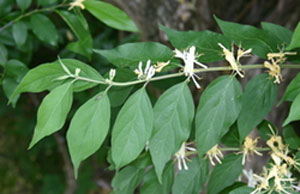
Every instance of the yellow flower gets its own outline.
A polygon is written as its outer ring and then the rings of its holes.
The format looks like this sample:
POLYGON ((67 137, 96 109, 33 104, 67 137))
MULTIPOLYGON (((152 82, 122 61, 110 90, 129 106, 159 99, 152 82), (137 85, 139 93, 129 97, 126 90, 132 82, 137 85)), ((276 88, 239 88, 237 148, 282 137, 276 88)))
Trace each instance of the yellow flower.
POLYGON ((273 60, 275 59, 271 59, 272 63, 271 63, 267 61, 264 62, 264 67, 268 68, 269 69, 268 71, 269 75, 273 78, 275 78, 275 79, 274 83, 278 83, 279 84, 283 79, 281 73, 281 69, 279 65, 273 60))
POLYGON ((283 52, 281 49, 279 53, 269 53, 268 52, 267 57, 269 61, 265 61, 263 66, 269 69, 268 72, 271 77, 276 79, 275 80, 274 83, 278 83, 279 84, 283 79, 281 73, 281 69, 279 65, 280 64, 286 61, 286 55, 295 55, 298 53, 294 52, 283 52), (269 62, 270 61, 272 62, 269 62))
POLYGON ((216 159, 219 164, 221 164, 222 163, 220 159, 221 158, 223 158, 223 155, 221 151, 218 147, 218 144, 216 145, 209 150, 206 154, 206 155, 209 159, 212 165, 214 166, 215 164, 213 160, 216 159))
POLYGON ((230 52, 230 50, 229 50, 224 46, 220 43, 217 44, 223 49, 223 53, 224 55, 226 60, 228 61, 232 68, 239 76, 243 78, 244 76, 241 71, 242 71, 240 67, 241 65, 239 61, 241 57, 245 56, 249 56, 250 52, 251 54, 252 49, 244 50, 240 47, 238 49, 237 53, 237 57, 234 56, 234 49, 233 44, 230 52))
POLYGON ((84 7, 83 2, 86 0, 76 0, 70 3, 70 6, 69 10, 73 9, 75 7, 80 7, 82 10, 85 9, 85 5, 84 7))
POLYGON ((282 63, 286 61, 286 55, 295 55, 298 53, 294 52, 283 52, 283 48, 282 50, 281 48, 279 53, 269 53, 267 54, 268 60, 275 60, 276 63, 282 63))
POLYGON ((161 72, 163 68, 169 64, 171 62, 169 61, 165 62, 156 62, 158 63, 154 65, 155 71, 157 72, 161 72))
POLYGON ((256 146, 258 142, 258 139, 260 138, 253 139, 249 137, 246 137, 244 141, 243 148, 243 152, 242 150, 243 156, 243 158, 242 163, 244 166, 246 158, 249 154, 253 155, 254 153, 260 156, 262 156, 262 154, 256 150, 256 146))

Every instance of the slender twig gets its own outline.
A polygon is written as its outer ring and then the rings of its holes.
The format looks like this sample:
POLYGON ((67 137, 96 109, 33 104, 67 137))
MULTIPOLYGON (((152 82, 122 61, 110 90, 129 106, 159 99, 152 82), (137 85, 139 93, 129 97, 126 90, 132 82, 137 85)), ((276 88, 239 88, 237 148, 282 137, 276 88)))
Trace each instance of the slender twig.
MULTIPOLYGON (((184 74, 184 72, 180 72, 178 73, 174 73, 160 76, 154 77, 149 80, 138 80, 126 82, 118 82, 102 80, 96 80, 84 77, 79 76, 73 77, 77 80, 80 80, 98 84, 108 85, 115 86, 127 86, 139 84, 146 82, 150 82, 155 81, 167 79, 177 77, 183 76, 184 74)), ((232 67, 230 66, 226 67, 212 67, 204 69, 195 69, 194 72, 197 73, 211 72, 220 71, 228 71, 232 70, 232 67)), ((246 70, 257 69, 265 68, 263 64, 255 64, 251 65, 246 65, 240 66, 240 69, 246 70)), ((280 65, 281 68, 291 68, 300 69, 300 65, 293 65, 287 64, 285 65, 280 65)))
POLYGON ((64 3, 50 7, 41 9, 36 9, 29 12, 23 14, 6 24, 2 27, 0 29, 0 33, 11 26, 15 23, 22 19, 31 15, 35 13, 45 12, 50 11, 52 11, 58 8, 66 6, 66 4, 64 3))

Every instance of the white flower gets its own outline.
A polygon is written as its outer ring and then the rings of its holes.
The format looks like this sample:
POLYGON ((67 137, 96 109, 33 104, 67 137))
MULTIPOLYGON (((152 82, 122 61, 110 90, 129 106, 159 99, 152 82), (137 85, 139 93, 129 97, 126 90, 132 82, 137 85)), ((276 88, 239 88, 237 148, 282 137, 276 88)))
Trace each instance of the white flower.
POLYGON ((114 78, 116 74, 116 70, 115 69, 111 69, 109 73, 109 80, 111 80, 111 82, 114 78))
POLYGON ((195 78, 201 79, 194 73, 194 63, 204 68, 206 68, 208 67, 201 63, 196 60, 200 55, 197 55, 195 51, 196 51, 196 47, 195 46, 191 46, 191 47, 183 51, 182 52, 177 49, 174 50, 175 56, 175 57, 180 58, 184 61, 185 67, 184 65, 184 70, 185 76, 187 76, 192 79, 198 89, 200 86, 197 82, 195 78))
POLYGON ((188 167, 186 163, 186 160, 188 160, 187 155, 188 155, 190 151, 195 152, 196 150, 196 149, 192 147, 188 147, 186 143, 184 142, 177 153, 175 155, 176 159, 178 163, 178 169, 181 170, 182 170, 182 164, 185 170, 188 170, 188 167))
POLYGON ((255 188, 256 184, 257 186, 257 181, 254 176, 253 171, 252 169, 248 170, 243 169, 243 173, 247 179, 248 181, 248 186, 252 188, 255 188))
POLYGON ((149 64, 151 64, 151 60, 148 60, 146 64, 146 67, 143 72, 142 66, 142 62, 140 61, 137 69, 134 70, 134 72, 138 75, 138 79, 141 80, 145 79, 146 80, 148 81, 149 80, 155 75, 155 69, 154 67, 149 64))

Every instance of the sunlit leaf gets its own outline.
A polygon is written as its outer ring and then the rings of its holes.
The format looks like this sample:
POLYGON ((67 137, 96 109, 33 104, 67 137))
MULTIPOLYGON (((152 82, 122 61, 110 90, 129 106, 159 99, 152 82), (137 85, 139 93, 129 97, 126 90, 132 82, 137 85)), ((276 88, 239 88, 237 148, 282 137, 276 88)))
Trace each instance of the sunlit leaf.
POLYGON ((152 106, 149 98, 144 87, 137 91, 127 100, 122 108, 119 113, 115 122, 112 133, 112 158, 114 163, 118 169, 131 162, 137 158, 144 148, 151 135, 153 124, 153 117, 152 106))
POLYGON ((34 134, 29 146, 29 150, 31 148, 38 142, 45 137, 48 136, 61 129, 65 122, 68 113, 71 107, 73 99, 72 82, 68 82, 56 88, 49 93, 43 100, 38 110, 37 117, 37 123, 34 130, 34 134))
POLYGON ((195 120, 196 132, 195 137, 196 135, 197 150, 200 157, 207 152, 211 148, 217 144, 221 139, 228 131, 230 127, 236 120, 240 112, 242 104, 241 101, 242 93, 242 89, 239 83, 235 77, 229 76, 222 76, 212 82, 204 91, 200 99, 195 120))
POLYGON ((162 182, 161 178, 165 165, 171 158, 173 154, 177 152, 180 148, 183 142, 186 141, 190 134, 193 119, 194 115, 194 105, 192 96, 186 82, 181 83, 177 84, 170 88, 161 95, 155 105, 154 110, 154 127, 152 135, 150 141, 150 151, 151 155, 160 184, 162 182))

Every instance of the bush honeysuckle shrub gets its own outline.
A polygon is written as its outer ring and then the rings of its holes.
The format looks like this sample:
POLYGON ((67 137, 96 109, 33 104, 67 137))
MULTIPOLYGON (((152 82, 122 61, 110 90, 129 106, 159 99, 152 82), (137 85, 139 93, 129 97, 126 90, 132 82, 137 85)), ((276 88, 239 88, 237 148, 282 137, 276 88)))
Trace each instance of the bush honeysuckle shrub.
MULTIPOLYGON (((76 177, 80 176, 80 164, 100 149, 109 149, 107 159, 110 165, 109 169, 116 172, 111 184, 115 193, 133 193, 137 187, 141 193, 199 193, 205 190, 207 194, 226 193, 298 193, 300 189, 300 140, 291 123, 300 119, 300 73, 295 77, 287 88, 279 104, 285 101, 291 102, 291 108, 288 116, 282 125, 282 136, 274 125, 265 119, 275 105, 278 86, 284 79, 281 74, 281 68, 300 69, 300 22, 293 32, 281 26, 264 22, 261 29, 251 26, 224 21, 214 17, 222 33, 207 31, 177 31, 160 25, 172 45, 172 49, 162 44, 154 42, 140 42, 123 44, 113 49, 94 49, 92 36, 89 31, 89 26, 82 12, 87 11, 105 24, 116 29, 137 33, 137 27, 126 14, 117 8, 105 2, 93 0, 77 0, 71 3, 64 1, 60 4, 49 5, 37 10, 28 11, 1 28, 0 32, 12 28, 13 37, 16 45, 21 46, 27 41, 24 35, 29 29, 29 25, 24 20, 29 18, 31 37, 37 38, 41 41, 53 46, 58 45, 58 37, 55 26, 44 13, 50 11, 55 12, 70 28, 78 40, 67 45, 68 50, 90 59, 94 53, 105 57, 112 65, 112 69, 97 71, 94 67, 76 59, 59 57, 56 61, 42 64, 29 70, 22 62, 12 59, 7 61, 7 45, 0 43, 0 63, 5 70, 1 77, 3 89, 11 104, 16 105, 20 94, 27 92, 36 92, 49 91, 40 104, 37 114, 37 121, 29 148, 34 146, 43 139, 62 129, 72 108, 74 94, 93 88, 94 94, 77 109, 69 124, 66 136, 69 151, 76 177), (201 89, 201 72, 226 72, 231 71, 232 73, 220 76, 204 88, 196 109, 189 86, 201 89), (271 156, 268 163, 258 175, 244 166, 255 156, 261 157, 265 154, 271 156), (266 72, 253 77, 243 90, 238 80, 247 77, 247 70, 265 68, 266 72), (263 64, 243 64, 239 59, 255 55, 264 60, 263 64), (167 88, 157 99, 146 88, 151 83, 155 86, 167 88), (222 60, 228 62, 229 66, 221 66, 215 67, 209 64, 222 60), (256 127, 260 137, 254 137, 249 135, 256 127), (118 108, 116 116, 111 111, 111 107, 118 108), (258 146, 258 140, 265 141, 265 146, 258 146), (43 29, 43 23, 47 23, 47 30, 43 29), (247 179, 242 184, 241 176, 247 179), (17 31, 22 31, 23 35, 19 35, 17 31)), ((24 3, 18 0, 20 8, 26 10, 30 5, 24 3)))

